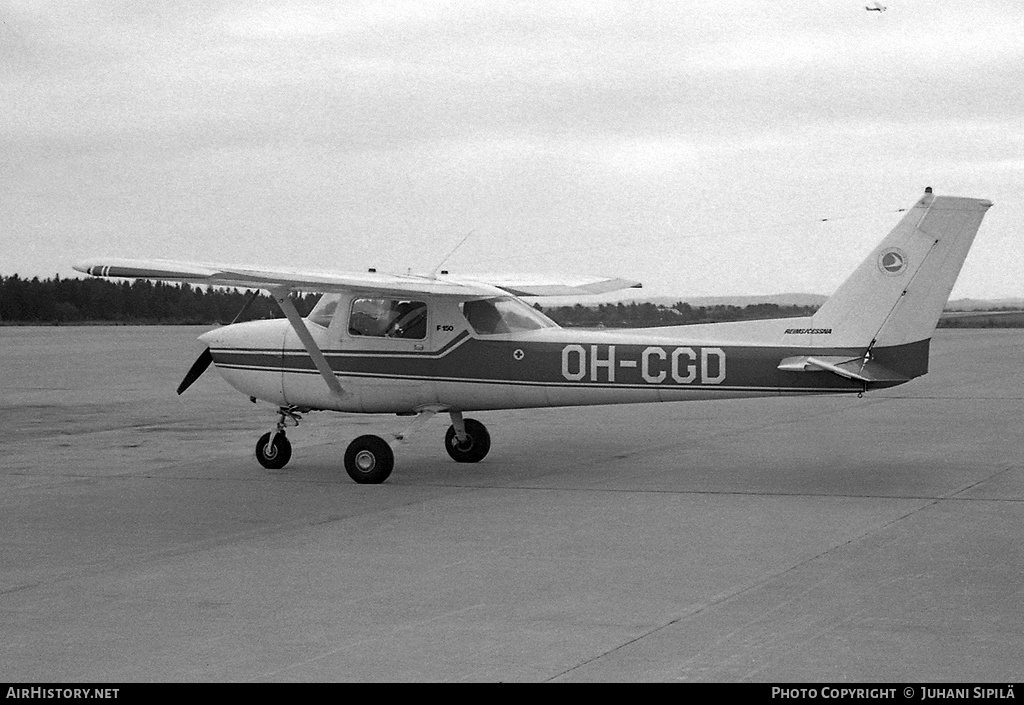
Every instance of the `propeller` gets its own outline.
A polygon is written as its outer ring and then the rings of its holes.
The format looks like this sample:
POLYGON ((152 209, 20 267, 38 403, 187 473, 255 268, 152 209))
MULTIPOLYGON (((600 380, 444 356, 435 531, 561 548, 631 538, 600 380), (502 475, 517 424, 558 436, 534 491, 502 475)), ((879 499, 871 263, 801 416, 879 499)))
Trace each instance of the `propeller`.
MULTIPOLYGON (((209 348, 206 348, 195 361, 177 388, 177 394, 180 395, 192 385, 206 370, 213 361, 213 357, 209 348)), ((260 290, 254 290, 243 306, 228 326, 237 323, 251 304, 260 294, 260 290)))
POLYGON ((212 354, 209 348, 206 348, 195 361, 177 388, 177 394, 180 395, 200 377, 206 370, 213 360, 212 354))

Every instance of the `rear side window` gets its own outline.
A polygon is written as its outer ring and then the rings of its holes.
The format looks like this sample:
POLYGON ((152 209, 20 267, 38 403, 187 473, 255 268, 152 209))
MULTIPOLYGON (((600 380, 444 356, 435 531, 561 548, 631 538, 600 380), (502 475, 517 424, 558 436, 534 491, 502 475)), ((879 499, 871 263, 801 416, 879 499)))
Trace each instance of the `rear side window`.
POLYGON ((379 337, 410 339, 422 339, 426 338, 427 307, 424 302, 400 299, 378 298, 357 298, 352 303, 349 320, 349 333, 354 336, 379 337))

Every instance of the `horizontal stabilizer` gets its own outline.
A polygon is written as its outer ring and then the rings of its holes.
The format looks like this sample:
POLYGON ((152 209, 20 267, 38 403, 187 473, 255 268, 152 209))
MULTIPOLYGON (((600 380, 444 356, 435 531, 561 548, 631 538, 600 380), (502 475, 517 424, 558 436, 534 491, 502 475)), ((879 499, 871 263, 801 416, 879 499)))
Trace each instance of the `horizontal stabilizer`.
POLYGON ((912 378, 893 371, 876 362, 859 357, 851 358, 847 356, 796 356, 785 358, 778 366, 779 370, 794 372, 816 372, 823 371, 832 373, 845 378, 866 382, 905 382, 912 378))

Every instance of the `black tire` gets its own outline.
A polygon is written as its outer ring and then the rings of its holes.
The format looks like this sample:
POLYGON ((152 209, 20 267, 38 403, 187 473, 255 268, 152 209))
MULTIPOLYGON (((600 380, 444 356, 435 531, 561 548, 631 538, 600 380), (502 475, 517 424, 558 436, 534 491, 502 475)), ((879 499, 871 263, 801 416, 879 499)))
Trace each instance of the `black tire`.
POLYGON ((485 426, 474 419, 466 418, 464 422, 467 439, 465 443, 459 444, 454 426, 450 426, 445 437, 445 447, 448 453, 456 462, 467 463, 475 463, 480 461, 488 454, 491 443, 489 434, 485 426))
POLYGON ((379 484, 384 482, 391 474, 394 464, 394 454, 388 443, 378 436, 370 435, 365 435, 357 438, 348 446, 344 459, 345 468, 350 477, 359 484, 379 484))
POLYGON ((256 458, 263 467, 269 469, 281 469, 289 462, 291 455, 291 445, 284 432, 280 431, 275 434, 273 444, 268 448, 272 433, 269 432, 260 437, 255 450, 256 458))

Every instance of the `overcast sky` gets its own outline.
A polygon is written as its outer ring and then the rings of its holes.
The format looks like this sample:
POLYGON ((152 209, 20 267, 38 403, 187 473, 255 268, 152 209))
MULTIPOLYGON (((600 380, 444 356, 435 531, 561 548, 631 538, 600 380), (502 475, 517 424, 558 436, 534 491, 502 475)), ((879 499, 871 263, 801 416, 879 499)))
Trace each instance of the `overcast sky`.
POLYGON ((929 185, 938 193, 994 200, 953 297, 1024 296, 1024 2, 887 0, 887 12, 867 12, 863 0, 712 2, 477 2, 99 1, 4 0, 0 5, 1 275, 75 276, 73 262, 100 255, 242 263, 323 270, 431 271, 467 233, 472 233, 445 265, 450 270, 614 275, 641 280, 650 293, 687 296, 831 292, 929 185))

